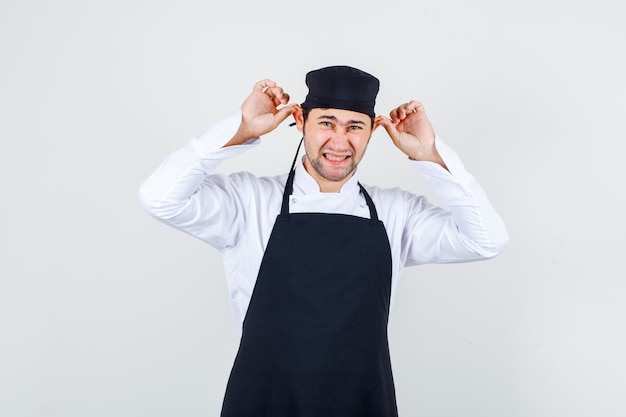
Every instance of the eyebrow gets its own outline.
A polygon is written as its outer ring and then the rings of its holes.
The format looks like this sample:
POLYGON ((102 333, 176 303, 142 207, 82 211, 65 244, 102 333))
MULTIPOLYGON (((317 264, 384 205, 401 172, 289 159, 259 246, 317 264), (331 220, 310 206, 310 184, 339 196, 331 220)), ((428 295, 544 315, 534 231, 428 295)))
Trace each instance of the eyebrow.
MULTIPOLYGON (((339 122, 336 116, 330 115, 321 115, 316 118, 316 120, 321 120, 325 119, 333 121, 338 123, 339 122)), ((357 124, 366 125, 366 123, 360 120, 349 120, 344 124, 346 125, 357 124)))

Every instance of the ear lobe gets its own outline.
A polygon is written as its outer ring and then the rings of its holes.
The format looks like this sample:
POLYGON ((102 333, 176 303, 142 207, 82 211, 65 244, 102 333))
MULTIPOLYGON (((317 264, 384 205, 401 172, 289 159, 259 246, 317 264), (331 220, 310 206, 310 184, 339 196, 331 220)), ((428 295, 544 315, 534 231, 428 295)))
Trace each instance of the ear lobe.
POLYGON ((302 132, 303 130, 303 122, 304 124, 303 113, 302 109, 298 104, 297 106, 296 104, 294 113, 292 115, 296 124, 298 131, 302 132))

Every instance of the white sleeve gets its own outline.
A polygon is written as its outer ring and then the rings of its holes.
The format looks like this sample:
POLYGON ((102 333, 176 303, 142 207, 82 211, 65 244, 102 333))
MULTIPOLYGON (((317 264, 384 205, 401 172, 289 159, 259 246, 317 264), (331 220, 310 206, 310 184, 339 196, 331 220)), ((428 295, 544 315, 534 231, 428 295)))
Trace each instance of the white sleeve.
POLYGON ((449 211, 432 205, 422 197, 408 195, 404 203, 406 208, 405 229, 403 235, 403 257, 406 265, 435 262, 461 262, 491 258, 501 253, 508 245, 509 237, 504 223, 488 199, 484 190, 473 176, 468 172, 455 152, 437 137, 436 146, 449 171, 434 162, 416 161, 410 162, 426 179, 439 199, 448 207, 449 211))
POLYGON ((139 198, 142 206, 150 215, 167 224, 192 235, 222 250, 234 245, 243 228, 245 219, 238 215, 241 206, 240 195, 235 190, 236 186, 224 175, 213 174, 217 166, 224 160, 241 154, 259 142, 259 138, 252 139, 242 145, 223 147, 235 134, 241 121, 241 110, 237 110, 202 134, 193 138, 182 148, 170 154, 156 170, 140 185, 139 198))

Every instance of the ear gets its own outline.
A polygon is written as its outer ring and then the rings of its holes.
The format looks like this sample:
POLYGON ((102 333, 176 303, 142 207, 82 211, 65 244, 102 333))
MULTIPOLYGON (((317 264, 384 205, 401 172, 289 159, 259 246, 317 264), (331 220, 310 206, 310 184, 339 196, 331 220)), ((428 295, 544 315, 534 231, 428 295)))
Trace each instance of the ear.
POLYGON ((375 117, 373 126, 372 127, 372 134, 381 124, 381 120, 382 116, 379 116, 375 117))
POLYGON ((304 125, 303 113, 302 109, 300 105, 295 105, 295 110, 293 114, 292 115, 296 124, 297 128, 299 132, 303 132, 303 123, 304 125))

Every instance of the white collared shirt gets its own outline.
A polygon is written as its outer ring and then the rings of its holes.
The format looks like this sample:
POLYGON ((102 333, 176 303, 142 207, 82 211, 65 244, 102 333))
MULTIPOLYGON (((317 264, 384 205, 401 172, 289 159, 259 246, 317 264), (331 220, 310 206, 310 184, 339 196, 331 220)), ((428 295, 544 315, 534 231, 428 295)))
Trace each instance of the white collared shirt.
MULTIPOLYGON (((140 187, 140 200, 144 208, 157 219, 194 236, 216 248, 222 253, 232 309, 236 322, 241 325, 245 316, 263 255, 276 218, 279 213, 287 174, 275 177, 257 177, 250 173, 214 174, 216 167, 225 159, 237 156, 259 143, 260 138, 255 138, 242 145, 223 148, 239 127, 242 112, 238 110, 202 134, 193 138, 186 146, 168 156, 158 169, 140 187)), ((455 152, 436 137, 436 146, 449 171, 434 163, 422 161, 409 161, 425 178, 449 211, 432 205, 427 199, 396 188, 386 189, 364 185, 376 206, 379 218, 385 225, 392 253, 392 305, 399 275, 403 267, 428 263, 465 262, 491 258, 502 252, 508 243, 508 235, 505 226, 478 183, 466 170, 455 152)), ((369 210, 359 189, 357 172, 344 184, 339 193, 321 193, 317 183, 300 162, 296 166, 293 193, 290 197, 290 212, 310 212, 339 213, 369 218, 369 210)))

